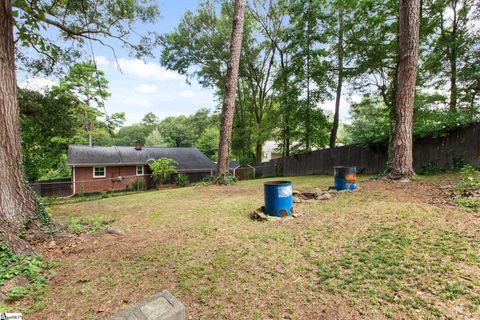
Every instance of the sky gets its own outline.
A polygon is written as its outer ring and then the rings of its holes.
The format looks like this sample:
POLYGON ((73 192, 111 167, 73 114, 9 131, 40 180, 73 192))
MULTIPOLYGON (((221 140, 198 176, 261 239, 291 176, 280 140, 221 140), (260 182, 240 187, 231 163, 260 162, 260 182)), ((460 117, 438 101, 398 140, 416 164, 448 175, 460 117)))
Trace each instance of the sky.
MULTIPOLYGON (((108 114, 124 112, 126 116, 126 125, 140 122, 146 113, 152 112, 162 119, 169 116, 188 115, 195 113, 199 108, 207 108, 214 111, 219 104, 214 95, 214 90, 210 88, 204 88, 193 79, 187 84, 185 77, 173 71, 167 70, 160 65, 158 59, 148 59, 144 61, 130 57, 126 49, 119 46, 114 46, 118 60, 116 61, 110 49, 94 44, 94 53, 97 66, 104 71, 109 84, 111 96, 106 102, 106 106, 108 114)), ((139 29, 149 30, 149 28, 159 33, 164 33, 173 31, 180 21, 185 11, 190 10, 194 11, 198 5, 199 0, 158 0, 161 16, 154 25, 143 26, 139 29)), ((41 91, 58 82, 56 78, 33 77, 23 72, 19 72, 18 81, 20 87, 33 89, 41 91)), ((347 120, 349 103, 346 99, 342 99, 342 106, 340 116, 341 120, 347 120)), ((334 101, 328 101, 319 106, 332 113, 334 109, 334 101)))

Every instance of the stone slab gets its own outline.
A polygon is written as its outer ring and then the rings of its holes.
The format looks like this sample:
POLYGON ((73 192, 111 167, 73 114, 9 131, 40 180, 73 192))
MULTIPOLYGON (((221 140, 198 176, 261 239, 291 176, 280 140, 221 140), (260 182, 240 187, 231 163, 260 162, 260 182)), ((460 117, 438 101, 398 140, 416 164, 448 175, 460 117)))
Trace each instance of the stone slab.
POLYGON ((176 299, 167 291, 163 291, 150 297, 119 313, 109 318, 109 320, 185 320, 185 308, 181 302, 176 299))

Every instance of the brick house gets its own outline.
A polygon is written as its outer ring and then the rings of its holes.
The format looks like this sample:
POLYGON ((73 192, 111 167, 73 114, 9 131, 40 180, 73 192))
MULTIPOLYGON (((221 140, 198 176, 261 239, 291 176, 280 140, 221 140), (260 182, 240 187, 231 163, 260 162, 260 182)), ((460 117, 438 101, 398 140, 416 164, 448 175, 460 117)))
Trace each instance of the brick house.
POLYGON ((68 151, 67 164, 72 167, 72 188, 74 194, 100 192, 114 190, 124 190, 132 188, 132 182, 138 179, 145 179, 148 188, 154 186, 148 164, 151 160, 155 160, 164 157, 176 160, 177 172, 186 174, 191 182, 198 182, 204 177, 212 175, 217 165, 196 148, 145 147, 136 142, 135 147, 114 147, 70 145, 68 151))

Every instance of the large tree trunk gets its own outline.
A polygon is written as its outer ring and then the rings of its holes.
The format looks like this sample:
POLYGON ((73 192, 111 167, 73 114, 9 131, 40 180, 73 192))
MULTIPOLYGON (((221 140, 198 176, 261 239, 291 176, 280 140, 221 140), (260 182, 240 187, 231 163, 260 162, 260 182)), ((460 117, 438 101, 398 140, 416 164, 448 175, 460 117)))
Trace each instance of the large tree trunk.
POLYGON ((243 33, 244 19, 244 15, 246 4, 246 0, 235 0, 234 14, 232 26, 232 30, 230 48, 230 55, 227 67, 227 73, 225 87, 225 94, 223 103, 222 112, 219 147, 218 152, 217 177, 228 171, 228 161, 230 150, 233 118, 235 109, 235 100, 237 88, 239 65, 241 52, 243 33))
POLYGON ((21 230, 29 223, 37 224, 36 216, 37 206, 35 199, 24 181, 22 161, 22 149, 20 139, 19 111, 17 102, 14 54, 13 25, 12 9, 10 0, 0 0, 0 185, 0 236, 15 253, 26 253, 34 251, 32 247, 18 236, 21 230))
POLYGON ((336 93, 335 110, 330 139, 330 146, 331 148, 335 147, 339 122, 339 114, 341 94, 342 89, 343 77, 343 12, 342 8, 339 8, 338 13, 338 47, 337 51, 338 67, 338 77, 336 93))
POLYGON ((392 153, 390 171, 388 177, 392 179, 398 179, 407 180, 414 174, 412 148, 413 143, 412 134, 413 105, 414 103, 419 45, 420 9, 420 0, 401 0, 399 7, 399 34, 397 72, 396 82, 397 82, 395 97, 393 132, 391 149, 392 153))
POLYGON ((283 157, 288 157, 290 154, 290 120, 291 122, 290 115, 290 109, 288 95, 288 76, 285 71, 287 66, 288 60, 287 54, 283 52, 283 50, 278 49, 280 58, 280 65, 282 78, 284 98, 282 99, 282 103, 284 103, 283 112, 282 111, 284 128, 283 129, 283 157))
POLYGON ((457 40, 457 4, 455 1, 452 5, 453 17, 453 25, 452 29, 450 42, 451 47, 449 52, 450 68, 450 94, 449 111, 455 113, 457 110, 457 95, 458 97, 457 88, 457 40))
POLYGON ((263 153, 262 151, 262 147, 263 147, 261 142, 257 142, 256 145, 256 162, 262 162, 262 157, 263 159, 262 155, 263 153))

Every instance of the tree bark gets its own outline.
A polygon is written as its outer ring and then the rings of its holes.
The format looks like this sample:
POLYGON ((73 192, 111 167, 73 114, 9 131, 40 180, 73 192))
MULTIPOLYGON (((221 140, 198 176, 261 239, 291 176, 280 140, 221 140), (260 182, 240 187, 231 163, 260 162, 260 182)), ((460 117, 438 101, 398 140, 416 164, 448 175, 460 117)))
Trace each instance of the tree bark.
POLYGON ((262 157, 263 159, 262 155, 263 151, 262 153, 262 144, 261 142, 257 142, 256 145, 256 162, 262 162, 262 157))
POLYGON ((24 179, 22 161, 22 151, 20 135, 19 110, 17 102, 15 64, 14 57, 13 21, 11 0, 0 0, 0 184, 0 238, 16 253, 25 253, 34 252, 33 247, 18 237, 19 233, 29 224, 39 225, 36 214, 37 210, 37 204, 35 198, 26 184, 24 179))
POLYGON ((243 34, 244 20, 244 15, 246 4, 246 0, 235 0, 234 15, 232 25, 232 30, 230 48, 230 55, 227 67, 227 73, 225 87, 225 94, 222 109, 220 136, 218 155, 217 171, 216 173, 217 177, 228 171, 228 161, 230 150, 232 130, 233 119, 235 108, 235 100, 237 88, 239 66, 241 51, 243 34))
POLYGON ((331 148, 335 147, 339 122, 339 114, 341 94, 342 89, 343 77, 343 9, 339 7, 338 14, 338 47, 337 51, 338 65, 338 77, 336 93, 335 110, 330 139, 330 146, 331 148))
POLYGON ((309 4, 308 11, 307 16, 308 14, 307 27, 307 45, 306 68, 306 76, 307 86, 306 91, 307 107, 305 111, 305 147, 307 152, 310 151, 310 144, 311 122, 310 111, 311 107, 310 102, 310 44, 311 46, 310 40, 310 36, 312 35, 310 19, 310 2, 309 4))
POLYGON ((456 114, 457 108, 457 99, 458 95, 457 90, 457 43, 457 27, 458 23, 457 14, 457 3, 455 0, 452 4, 453 18, 452 27, 452 31, 450 35, 450 43, 451 47, 449 51, 450 73, 450 92, 449 111, 456 114))
POLYGON ((399 32, 398 55, 395 98, 393 132, 393 136, 391 140, 391 146, 392 154, 390 171, 388 177, 391 179, 398 179, 407 180, 415 173, 413 169, 413 152, 412 147, 413 143, 412 134, 413 106, 414 102, 416 81, 419 44, 420 10, 420 0, 401 0, 399 7, 399 32))

